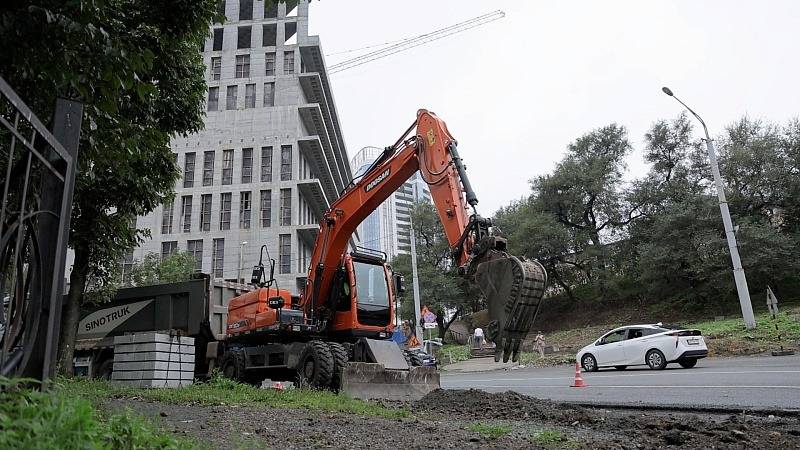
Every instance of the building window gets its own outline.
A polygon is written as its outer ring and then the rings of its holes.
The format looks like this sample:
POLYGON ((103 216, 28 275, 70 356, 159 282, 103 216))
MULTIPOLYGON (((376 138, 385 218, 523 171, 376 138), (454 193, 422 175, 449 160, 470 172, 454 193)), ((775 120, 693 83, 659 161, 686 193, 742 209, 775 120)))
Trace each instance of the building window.
POLYGON ((195 161, 196 155, 193 151, 185 154, 184 168, 183 181, 183 187, 188 188, 193 187, 194 183, 195 161))
POLYGON ((231 110, 236 110, 237 106, 238 86, 228 86, 227 88, 226 105, 226 109, 231 110))
POLYGON ((265 2, 265 18, 277 18, 277 6, 278 2, 276 1, 271 1, 269 2, 265 2), (269 5, 268 7, 266 6, 269 5))
POLYGON ((231 150, 224 150, 223 153, 222 183, 224 185, 228 185, 232 184, 233 176, 233 168, 234 150, 230 149, 231 150))
POLYGON ((220 219, 219 230, 230 230, 231 211, 232 197, 232 193, 222 193, 220 199, 221 199, 220 206, 220 219))
POLYGON ((242 148, 242 162, 241 179, 241 183, 250 183, 252 180, 253 148, 242 148))
POLYGON ((239 7, 239 20, 253 20, 253 0, 240 0, 239 7))
POLYGON ((261 152, 261 173, 260 182, 272 182, 272 157, 273 149, 270 145, 266 147, 262 147, 261 152))
MULTIPOLYGON (((262 38, 262 45, 265 47, 272 47, 276 46, 277 36, 277 24, 265 24, 262 28, 263 35, 262 38)), ((274 61, 274 53, 273 55, 273 63, 274 61)))
MULTIPOLYGON (((216 5, 218 6, 217 13, 222 18, 220 19, 225 19, 225 12, 226 2, 227 1, 223 0, 216 5)), ((221 22, 217 22, 215 23, 219 23, 221 22)))
POLYGON ((280 226, 291 226, 291 189, 280 189, 280 226))
POLYGON ((256 93, 255 84, 246 84, 245 108, 254 108, 256 101, 256 93))
POLYGON ((291 273, 291 234, 280 234, 279 237, 279 273, 284 274, 291 273))
POLYGON ((121 272, 123 285, 131 285, 131 277, 132 273, 135 263, 133 255, 133 250, 128 251, 122 259, 121 264, 121 272))
POLYGON ((204 151, 203 174, 203 186, 209 186, 213 185, 214 163, 215 155, 215 151, 204 151))
POLYGON ((264 83, 264 97, 263 106, 267 107, 274 106, 275 86, 275 82, 271 82, 267 83, 264 83))
POLYGON ((265 76, 275 76, 275 52, 270 52, 265 54, 265 76))
POLYGON ((249 26, 241 26, 237 28, 238 32, 237 37, 237 49, 245 49, 251 47, 251 31, 252 27, 248 25, 249 26))
POLYGON ((292 179, 292 149, 291 145, 281 145, 281 181, 287 181, 292 179))
POLYGON ((221 76, 221 57, 211 57, 211 76, 212 80, 217 81, 215 80, 220 80, 221 76))
POLYGON ((202 271, 203 244, 203 240, 187 240, 187 252, 194 256, 196 262, 195 267, 195 271, 202 271))
POLYGON ((235 66, 235 78, 249 78, 250 74, 250 55, 236 55, 235 66))
POLYGON ((223 28, 217 28, 213 30, 213 48, 212 46, 213 51, 221 51, 223 46, 223 38, 224 32, 223 28))
POLYGON ((208 94, 208 98, 207 111, 219 111, 219 87, 209 87, 208 94))
POLYGON ((240 192, 240 206, 239 215, 240 223, 239 225, 240 229, 249 229, 251 224, 251 192, 240 192))
POLYGON ((220 238, 212 240, 212 272, 214 278, 223 278, 224 258, 224 239, 220 238))
POLYGON ((192 203, 193 198, 191 195, 187 195, 182 197, 181 209, 182 227, 182 232, 191 232, 192 203))
POLYGON ((161 247, 161 254, 162 260, 168 257, 177 251, 177 241, 163 241, 161 247))
POLYGON ((162 225, 161 234, 171 234, 173 231, 173 224, 174 206, 174 202, 170 202, 163 205, 162 225))
POLYGON ((200 229, 202 231, 210 231, 211 226, 211 218, 212 198, 212 194, 202 194, 201 197, 201 206, 200 229))
POLYGON ((284 74, 293 74, 294 70, 295 58, 294 51, 285 51, 284 54, 284 74))
POLYGON ((260 194, 260 221, 261 227, 271 227, 271 190, 262 190, 260 194))

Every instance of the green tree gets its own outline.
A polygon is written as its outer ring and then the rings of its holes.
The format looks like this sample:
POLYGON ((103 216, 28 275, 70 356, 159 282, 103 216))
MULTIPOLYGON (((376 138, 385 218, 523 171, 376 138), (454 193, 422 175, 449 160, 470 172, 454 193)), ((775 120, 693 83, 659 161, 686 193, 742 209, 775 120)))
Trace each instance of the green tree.
POLYGON ((137 286, 142 286, 163 283, 170 283, 188 280, 195 271, 196 261, 193 255, 187 252, 175 252, 163 258, 157 253, 148 253, 141 262, 135 264, 131 272, 131 277, 132 285, 137 286))
MULTIPOLYGON (((425 202, 416 202, 412 211, 413 235, 416 240, 417 264, 421 300, 421 304, 436 314, 439 331, 439 337, 443 337, 453 321, 463 313, 475 311, 482 308, 474 291, 470 289, 466 280, 457 274, 450 257, 449 245, 436 210, 432 204, 425 202)), ((391 264, 394 271, 403 275, 410 287, 412 278, 411 257, 406 254, 400 254, 393 259, 391 264)), ((404 296, 401 308, 401 317, 414 318, 414 305, 412 289, 408 288, 404 296)))
POLYGON ((113 267, 126 251, 142 240, 148 232, 129 226, 136 216, 146 214, 171 197, 174 183, 179 174, 168 144, 172 136, 198 131, 203 125, 203 105, 205 93, 204 66, 199 52, 217 10, 217 0, 32 0, 5 2, 0 9, 0 39, 9 44, 0 47, 0 71, 6 79, 40 116, 49 117, 57 95, 77 99, 85 104, 69 244, 76 254, 70 280, 70 289, 62 318, 60 350, 61 367, 71 375, 73 346, 81 301, 88 282, 100 287, 112 281, 113 267))

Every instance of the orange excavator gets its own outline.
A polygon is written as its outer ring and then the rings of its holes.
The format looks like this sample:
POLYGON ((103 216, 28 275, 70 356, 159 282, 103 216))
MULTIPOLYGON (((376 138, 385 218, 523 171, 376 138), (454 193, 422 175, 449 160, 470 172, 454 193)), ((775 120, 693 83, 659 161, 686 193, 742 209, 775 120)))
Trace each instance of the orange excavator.
POLYGON ((457 149, 457 143, 442 120, 429 110, 419 110, 415 121, 394 145, 388 147, 365 172, 351 182, 322 218, 312 255, 304 292, 299 297, 277 287, 274 278, 274 260, 268 258, 269 276, 262 260, 254 269, 252 282, 260 288, 233 299, 228 306, 227 335, 224 345, 209 349, 209 358, 215 358, 226 376, 252 383, 265 379, 293 379, 312 387, 340 390, 358 398, 414 398, 440 386, 438 373, 431 367, 412 367, 391 338, 395 322, 395 296, 403 291, 402 276, 393 273, 383 253, 351 246, 351 237, 359 224, 418 170, 428 185, 446 235, 454 264, 460 274, 476 283, 486 300, 491 319, 485 334, 496 346, 495 361, 517 360, 521 345, 537 314, 546 285, 546 272, 538 262, 515 257, 506 252, 506 239, 492 234, 491 219, 480 217, 475 209, 478 202, 457 149))

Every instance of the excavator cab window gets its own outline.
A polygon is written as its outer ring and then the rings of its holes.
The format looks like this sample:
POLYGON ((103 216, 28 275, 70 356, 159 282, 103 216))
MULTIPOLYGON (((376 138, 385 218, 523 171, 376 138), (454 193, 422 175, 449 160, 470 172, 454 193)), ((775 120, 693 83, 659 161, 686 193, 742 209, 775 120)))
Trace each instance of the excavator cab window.
POLYGON ((357 319, 360 324, 376 326, 387 326, 391 321, 390 296, 385 267, 383 263, 378 264, 358 261, 353 261, 353 265, 356 288, 357 319))
POLYGON ((351 294, 350 281, 344 268, 337 271, 335 276, 334 287, 333 291, 335 310, 343 312, 351 310, 351 294))

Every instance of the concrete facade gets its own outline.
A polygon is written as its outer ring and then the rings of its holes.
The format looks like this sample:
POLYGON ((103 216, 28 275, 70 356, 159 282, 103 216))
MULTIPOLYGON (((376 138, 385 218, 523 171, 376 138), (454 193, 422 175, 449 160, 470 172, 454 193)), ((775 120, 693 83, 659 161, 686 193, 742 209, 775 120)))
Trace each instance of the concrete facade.
MULTIPOLYGON (((358 233, 360 240, 359 245, 385 252, 390 260, 399 254, 408 254, 410 250, 410 230, 411 212, 414 201, 431 201, 431 196, 429 188, 417 171, 413 176, 385 201, 358 226, 358 233)), ((368 168, 383 151, 377 147, 365 147, 355 154, 350 162, 352 170, 357 176, 368 168)))
POLYGON ((308 1, 287 1, 268 11, 264 10, 265 1, 228 0, 225 5, 226 23, 213 26, 202 53, 207 67, 206 77, 209 88, 205 129, 197 134, 175 139, 170 143, 184 176, 176 183, 174 204, 157 208, 152 214, 137 219, 137 228, 150 228, 153 237, 134 251, 133 259, 139 260, 151 252, 165 254, 176 249, 194 253, 198 261, 197 268, 218 278, 249 280, 253 265, 258 262, 261 246, 265 245, 276 262, 276 277, 280 287, 298 293, 307 275, 310 256, 322 214, 339 195, 352 176, 318 36, 308 36, 308 1))

